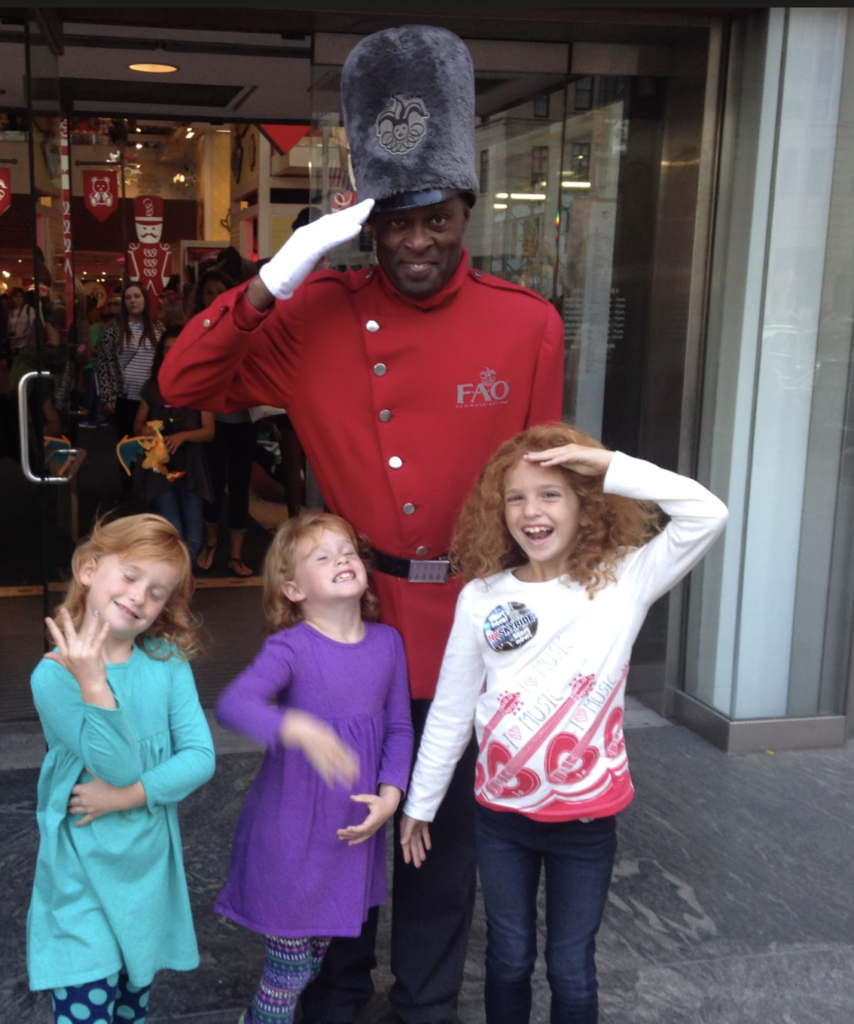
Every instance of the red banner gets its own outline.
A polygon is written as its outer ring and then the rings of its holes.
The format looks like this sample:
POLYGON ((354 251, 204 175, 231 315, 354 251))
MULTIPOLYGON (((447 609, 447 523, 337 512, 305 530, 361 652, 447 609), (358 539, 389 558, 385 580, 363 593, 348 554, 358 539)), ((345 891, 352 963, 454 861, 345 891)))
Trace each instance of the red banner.
POLYGON ((139 242, 149 244, 159 243, 162 235, 164 202, 162 197, 151 195, 141 195, 134 198, 134 207, 136 230, 139 242))
POLYGON ((99 221, 103 222, 118 209, 118 181, 116 172, 112 170, 105 171, 83 171, 83 186, 85 206, 99 221))
POLYGON ((6 212, 11 204, 11 171, 6 168, 0 168, 0 215, 6 212))

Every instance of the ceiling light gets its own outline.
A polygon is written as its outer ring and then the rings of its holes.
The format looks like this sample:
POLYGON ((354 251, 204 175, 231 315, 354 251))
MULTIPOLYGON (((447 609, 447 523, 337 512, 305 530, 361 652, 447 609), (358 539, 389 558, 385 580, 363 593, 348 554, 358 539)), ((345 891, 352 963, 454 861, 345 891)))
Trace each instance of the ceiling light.
POLYGON ((178 67, 170 64, 147 62, 145 63, 137 63, 128 65, 129 69, 135 71, 144 73, 161 74, 176 72, 178 67))
POLYGON ((544 201, 548 197, 544 194, 536 193, 511 193, 510 198, 514 200, 525 201, 544 201))
POLYGON ((493 209, 498 210, 507 210, 507 203, 493 203, 493 209))
POLYGON ((587 181, 563 181, 561 184, 563 188, 589 189, 591 186, 591 182, 587 181))
POLYGON ((496 193, 495 199, 503 200, 509 198, 509 194, 505 192, 500 192, 502 193, 496 193))

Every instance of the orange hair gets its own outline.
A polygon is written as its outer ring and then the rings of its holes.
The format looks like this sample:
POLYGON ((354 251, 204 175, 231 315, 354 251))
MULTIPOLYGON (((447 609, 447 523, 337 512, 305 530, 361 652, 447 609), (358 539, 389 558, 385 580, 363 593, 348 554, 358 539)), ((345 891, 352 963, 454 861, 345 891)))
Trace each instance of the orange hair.
POLYGON ((124 559, 158 561, 177 567, 180 572, 179 581, 156 620, 146 631, 135 638, 135 642, 150 656, 158 660, 167 660, 172 652, 163 655, 161 641, 176 647, 183 659, 190 660, 200 653, 202 646, 197 633, 198 620, 189 610, 192 582, 192 564, 188 550, 174 526, 161 516, 147 513, 106 521, 103 517, 94 524, 91 534, 78 545, 72 557, 72 577, 64 601, 56 608, 56 618, 63 607, 68 610, 75 628, 79 630, 84 618, 88 588, 80 580, 80 567, 89 559, 99 560, 106 556, 114 555, 124 559))
MULTIPOLYGON (((352 542, 366 568, 370 570, 370 543, 367 537, 357 533, 348 522, 333 514, 312 510, 288 519, 278 529, 265 557, 263 572, 263 605, 269 631, 273 632, 292 627, 303 621, 302 602, 293 602, 284 595, 283 586, 286 582, 293 581, 302 543, 306 540, 318 542, 321 531, 326 528, 343 535, 352 542)), ((361 599, 361 616, 366 621, 378 621, 379 605, 375 594, 368 587, 361 599)))
MULTIPOLYGON (((450 546, 450 559, 454 572, 466 581, 485 578, 500 571, 527 563, 527 558, 511 535, 505 520, 505 478, 526 453, 543 451, 572 443, 601 449, 606 447, 587 434, 568 424, 553 424, 529 428, 503 443, 492 456, 468 496, 456 523, 450 546)), ((567 574, 572 580, 585 586, 591 598, 609 582, 615 582, 617 564, 632 549, 643 545, 657 530, 659 511, 654 503, 603 493, 602 486, 603 477, 583 475, 562 467, 554 467, 563 473, 579 500, 582 520, 575 547, 568 561, 567 574)))

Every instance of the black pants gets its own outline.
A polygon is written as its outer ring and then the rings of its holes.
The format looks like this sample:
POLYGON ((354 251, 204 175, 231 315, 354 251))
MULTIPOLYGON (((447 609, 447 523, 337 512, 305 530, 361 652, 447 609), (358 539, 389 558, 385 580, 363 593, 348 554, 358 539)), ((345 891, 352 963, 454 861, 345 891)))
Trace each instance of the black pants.
MULTIPOLYGON (((404 1024, 428 1024, 453 1018, 462 982, 476 886, 474 835, 474 774, 477 749, 474 737, 458 765, 447 794, 430 828, 432 848, 420 870, 404 863, 399 844, 398 814, 395 819, 392 906, 391 968, 395 978, 389 999, 404 1024)), ((370 970, 377 965, 374 953, 378 910, 374 907, 359 938, 333 939, 316 981, 302 994, 306 1024, 315 1021, 350 1022, 374 993, 370 970)), ((411 705, 417 752, 431 700, 414 700, 411 705)))
POLYGON ((225 490, 228 486, 228 528, 233 532, 242 532, 247 529, 249 514, 249 496, 252 469, 257 442, 258 424, 248 421, 233 423, 216 421, 214 438, 205 447, 213 494, 213 502, 204 504, 204 521, 208 524, 217 524, 222 515, 225 490))
MULTIPOLYGON (((119 441, 125 436, 134 436, 133 426, 141 401, 118 396, 115 403, 115 427, 119 441)), ((121 498, 124 502, 131 498, 133 487, 133 477, 125 472, 124 468, 119 464, 121 498)), ((136 465, 135 461, 129 465, 132 475, 136 465)))

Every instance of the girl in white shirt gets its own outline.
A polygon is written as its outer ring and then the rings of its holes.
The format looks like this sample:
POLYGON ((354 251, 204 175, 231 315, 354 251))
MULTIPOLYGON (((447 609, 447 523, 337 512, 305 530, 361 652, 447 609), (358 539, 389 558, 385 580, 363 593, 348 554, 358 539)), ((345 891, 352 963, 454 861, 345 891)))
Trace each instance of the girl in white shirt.
POLYGON ((616 851, 616 814, 633 799, 622 726, 625 686, 632 646, 650 606, 696 565, 724 528, 728 512, 723 504, 698 483, 605 447, 567 424, 531 428, 504 443, 491 458, 462 510, 451 546, 451 562, 467 584, 462 590, 404 810, 400 836, 404 858, 419 867, 430 848, 429 827, 475 725, 479 748, 475 782, 478 865, 488 923, 485 998, 487 1024, 526 1024, 531 1015, 531 974, 536 960, 536 900, 541 866, 546 874, 546 965, 552 995, 551 1024, 595 1024, 599 1015, 594 941, 603 913, 616 851), (670 518, 658 531, 659 509, 670 518))

